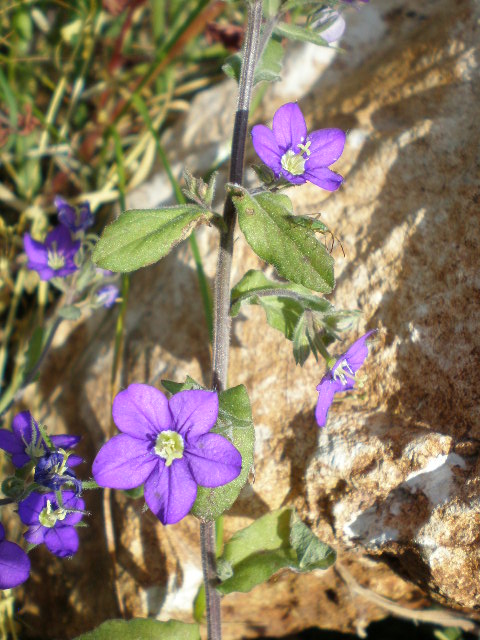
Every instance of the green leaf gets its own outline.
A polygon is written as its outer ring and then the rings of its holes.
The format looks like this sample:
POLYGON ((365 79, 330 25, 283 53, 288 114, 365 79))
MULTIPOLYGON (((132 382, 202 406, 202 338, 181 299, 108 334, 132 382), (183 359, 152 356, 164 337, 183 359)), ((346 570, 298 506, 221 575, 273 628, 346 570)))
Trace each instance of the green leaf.
POLYGON ((274 32, 277 36, 284 37, 293 40, 313 43, 320 46, 329 47, 329 43, 316 31, 308 28, 292 24, 288 24, 283 21, 275 26, 274 32))
POLYGON ((103 623, 94 630, 76 637, 75 640, 178 640, 200 640, 199 628, 197 624, 189 624, 173 620, 167 622, 163 622, 151 619, 144 619, 138 618, 129 621, 121 620, 109 620, 103 623))
POLYGON ((193 617, 196 622, 201 623, 204 621, 206 609, 206 599, 205 586, 202 584, 199 588, 193 604, 193 617))
POLYGON ((270 513, 262 517, 249 526, 233 535, 226 545, 221 560, 231 566, 233 574, 216 587, 219 592, 225 595, 234 591, 247 592, 259 584, 267 580, 279 570, 286 568, 296 571, 308 571, 328 568, 335 561, 335 552, 327 545, 321 542, 299 518, 292 507, 286 507, 270 513))
POLYGON ((118 272, 130 272, 154 263, 169 253, 172 248, 188 237, 194 227, 209 220, 213 215, 198 205, 183 204, 178 206, 149 210, 132 210, 124 212, 118 219, 106 227, 94 250, 92 257, 94 263, 103 268, 118 272))
POLYGON ((245 192, 241 195, 232 197, 238 213, 239 224, 248 242, 256 254, 262 259, 275 266, 280 275, 309 289, 324 293, 330 293, 334 286, 333 260, 322 243, 318 241, 314 233, 309 229, 292 222, 292 206, 288 196, 266 193, 253 197, 245 192))
POLYGON ((168 380, 163 380, 161 381, 164 388, 173 395, 179 392, 184 390, 201 389, 205 388, 194 380, 194 379, 187 375, 185 383, 180 383, 168 380))
MULTIPOLYGON (((280 42, 272 37, 268 43, 256 67, 254 78, 254 85, 264 81, 271 82, 279 80, 282 68, 282 61, 284 54, 284 50, 280 42)), ((225 74, 238 82, 241 71, 242 58, 239 53, 235 53, 227 58, 222 68, 225 74)))
POLYGON ((31 338, 29 342, 26 356, 25 373, 27 374, 33 369, 39 358, 42 352, 43 346, 44 344, 45 332, 42 328, 37 326, 34 330, 31 338))
POLYGON ((73 305, 66 306, 59 308, 58 315, 62 318, 73 321, 78 320, 81 316, 81 310, 77 307, 73 305))
POLYGON ((263 9, 264 15, 268 18, 272 18, 276 16, 279 10, 280 4, 280 0, 264 0, 263 9))
POLYGON ((240 475, 233 481, 225 485, 215 488, 198 487, 197 499, 191 511, 193 515, 205 521, 213 521, 233 505, 246 481, 253 463, 254 435, 254 427, 252 419, 250 403, 246 389, 243 384, 219 393, 219 413, 217 422, 212 432, 221 434, 234 444, 242 456, 242 469, 240 475))
POLYGON ((255 85, 261 82, 272 82, 280 80, 283 63, 284 49, 280 42, 273 38, 269 40, 269 41, 255 70, 254 83, 255 85))
POLYGON ((335 562, 336 556, 335 551, 326 544, 320 541, 310 529, 308 526, 303 523, 295 512, 292 513, 290 540, 292 546, 295 550, 297 555, 297 569, 300 571, 310 571, 316 569, 327 569, 335 562))
POLYGON ((303 286, 287 282, 281 282, 270 280, 261 271, 249 270, 231 291, 231 316, 235 317, 240 311, 242 305, 247 304, 261 305, 264 309, 267 317, 267 322, 274 328, 282 332, 289 341, 293 339, 294 331, 300 317, 306 309, 313 309, 325 313, 334 309, 328 301, 313 294, 303 286), (278 296, 274 295, 269 296, 257 294, 276 290, 280 292, 278 296), (290 292, 294 293, 296 298, 283 297, 282 293, 288 294, 290 292))

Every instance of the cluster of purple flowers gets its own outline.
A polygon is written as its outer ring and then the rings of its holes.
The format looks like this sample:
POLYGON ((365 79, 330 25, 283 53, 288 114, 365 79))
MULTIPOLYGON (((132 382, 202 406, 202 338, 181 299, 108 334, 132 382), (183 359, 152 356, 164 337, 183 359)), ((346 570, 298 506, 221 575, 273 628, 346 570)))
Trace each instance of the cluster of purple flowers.
MULTIPOLYGON (((28 232, 24 236, 24 248, 28 259, 27 268, 37 271, 41 280, 49 281, 53 278, 64 278, 79 270, 80 264, 80 251, 85 233, 94 223, 94 218, 88 202, 81 203, 76 208, 67 203, 61 196, 55 196, 54 201, 57 211, 60 224, 47 234, 44 242, 35 241, 28 232)), ((108 270, 96 269, 95 290, 92 297, 92 306, 109 308, 113 306, 118 299, 119 291, 118 286, 112 282, 105 284, 100 280, 100 288, 97 283, 99 276, 110 277, 114 274, 108 270)))
MULTIPOLYGON (((60 557, 72 556, 78 550, 78 537, 75 527, 81 520, 85 512, 85 504, 81 498, 82 484, 72 469, 84 460, 70 451, 80 440, 79 436, 61 435, 47 437, 28 410, 16 415, 12 423, 12 430, 0 429, 0 448, 10 455, 12 464, 18 469, 22 469, 22 477, 28 476, 29 465, 33 473, 34 491, 30 485, 26 491, 20 492, 27 496, 18 495, 14 501, 18 503, 18 513, 21 520, 28 528, 24 536, 27 542, 34 545, 44 543, 50 552, 60 557), (74 489, 64 489, 66 485, 74 489)), ((0 524, 0 589, 15 587, 28 579, 30 568, 30 560, 24 551, 16 544, 5 540, 4 528, 0 524)))
POLYGON ((77 208, 71 207, 62 197, 58 196, 53 200, 57 208, 60 225, 49 232, 43 243, 36 241, 27 232, 24 236, 24 246, 28 259, 27 267, 38 272, 41 280, 49 280, 55 277, 67 277, 78 269, 75 259, 81 247, 81 240, 76 238, 80 236, 93 224, 94 219, 87 202, 83 203, 77 208))

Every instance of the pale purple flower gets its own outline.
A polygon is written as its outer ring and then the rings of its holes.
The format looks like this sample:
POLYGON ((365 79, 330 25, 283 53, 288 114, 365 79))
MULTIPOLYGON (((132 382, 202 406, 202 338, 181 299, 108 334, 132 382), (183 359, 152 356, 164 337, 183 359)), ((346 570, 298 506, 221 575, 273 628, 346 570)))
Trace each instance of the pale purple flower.
POLYGON ((24 246, 28 259, 27 267, 38 272, 41 280, 49 280, 55 277, 65 277, 75 272, 78 268, 75 263, 74 259, 80 247, 80 241, 73 241, 69 230, 65 227, 60 225, 51 231, 47 236, 44 243, 36 241, 27 233, 24 236, 24 246))
POLYGON ((323 427, 326 423, 328 411, 333 401, 335 393, 347 391, 355 387, 356 380, 356 373, 362 365, 368 354, 368 349, 366 341, 376 330, 371 330, 352 344, 348 350, 341 356, 337 360, 333 366, 325 375, 319 384, 316 388, 319 393, 315 414, 316 419, 318 426, 323 427))
POLYGON ((133 384, 117 395, 114 401, 112 411, 114 422, 122 433, 114 437, 103 446, 95 458, 92 469, 94 478, 100 486, 118 489, 132 489, 144 484, 144 495, 147 505, 163 524, 174 524, 188 514, 196 499, 198 485, 205 487, 216 487, 229 483, 237 477, 241 470, 242 461, 240 453, 224 436, 210 432, 216 422, 218 414, 218 397, 215 392, 200 390, 185 390, 174 395, 169 401, 160 390, 145 384, 133 384))
POLYGON ((96 293, 95 299, 95 303, 106 308, 110 308, 116 303, 119 293, 119 287, 113 284, 103 285, 96 293))
POLYGON ((317 17, 313 25, 314 29, 319 31, 322 38, 328 43, 336 42, 340 39, 344 32, 346 27, 345 21, 341 13, 329 7, 325 7, 318 12, 317 17))
MULTIPOLYGON (((16 468, 20 468, 32 460, 36 462, 48 452, 48 448, 44 441, 36 422, 28 410, 15 415, 12 424, 12 431, 5 429, 0 429, 0 449, 2 449, 12 456, 12 462, 16 468)), ((67 450, 73 448, 80 440, 80 436, 66 435, 49 436, 54 447, 67 450)), ((83 461, 80 456, 71 455, 68 461, 70 466, 75 466, 79 464, 83 461)))
POLYGON ((76 233, 79 231, 84 231, 94 224, 94 217, 90 210, 90 206, 88 202, 80 203, 78 207, 74 207, 70 205, 60 196, 56 196, 53 200, 58 212, 58 218, 61 224, 68 228, 72 233, 76 233))
POLYGON ((287 103, 278 109, 274 115, 273 120, 272 130, 263 125, 255 125, 252 130, 252 141, 256 152, 263 162, 271 168, 276 178, 282 177, 293 184, 302 184, 308 181, 328 191, 335 191, 343 181, 342 176, 330 170, 328 166, 334 163, 342 154, 345 142, 345 134, 342 130, 333 128, 317 130, 308 134, 304 117, 297 103, 287 103))
POLYGON ((29 576, 31 564, 28 556, 23 549, 16 544, 12 542, 5 540, 5 533, 4 528, 0 522, 0 590, 9 589, 17 586, 26 581, 29 576))
POLYGON ((62 491, 62 505, 59 504, 55 493, 42 493, 33 492, 24 500, 18 504, 18 513, 23 523, 30 526, 23 537, 30 543, 36 545, 44 543, 50 552, 59 557, 66 557, 74 555, 78 551, 79 541, 78 535, 74 526, 82 520, 85 510, 85 502, 71 491, 62 491))

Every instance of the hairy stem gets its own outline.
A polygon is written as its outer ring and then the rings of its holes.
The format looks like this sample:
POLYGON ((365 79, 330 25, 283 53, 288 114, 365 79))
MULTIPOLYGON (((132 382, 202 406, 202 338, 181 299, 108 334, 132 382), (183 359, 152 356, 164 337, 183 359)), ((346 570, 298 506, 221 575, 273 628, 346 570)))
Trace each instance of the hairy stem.
MULTIPOLYGON (((230 195, 228 195, 224 207, 225 230, 221 232, 215 284, 213 344, 212 388, 218 391, 226 390, 229 353, 230 333, 230 281, 233 250, 233 243, 236 220, 236 212, 230 195)), ((249 110, 252 92, 255 68, 259 53, 262 16, 262 0, 253 0, 249 3, 248 16, 248 23, 245 37, 244 52, 239 88, 239 94, 232 141, 231 161, 229 178, 232 183, 241 184, 243 180, 243 169, 249 110)), ((205 587, 208 636, 208 640, 221 640, 221 621, 220 598, 215 589, 216 573, 216 551, 214 523, 201 523, 201 538, 202 560, 205 587)))

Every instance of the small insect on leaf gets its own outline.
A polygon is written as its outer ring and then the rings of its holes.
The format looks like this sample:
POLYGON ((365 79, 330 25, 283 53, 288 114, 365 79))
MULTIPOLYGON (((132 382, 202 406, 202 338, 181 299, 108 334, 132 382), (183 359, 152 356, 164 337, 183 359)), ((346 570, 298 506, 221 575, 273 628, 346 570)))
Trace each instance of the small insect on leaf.
POLYGON ((301 216, 296 215, 291 217, 292 222, 297 225, 307 228, 324 236, 325 247, 330 254, 332 253, 334 247, 335 241, 337 241, 342 251, 344 258, 345 256, 345 252, 342 244, 340 240, 325 223, 318 218, 322 215, 318 213, 309 215, 301 216), (330 239, 327 243, 327 238, 328 236, 330 239), (330 247, 328 245, 331 239, 331 241, 330 247))

